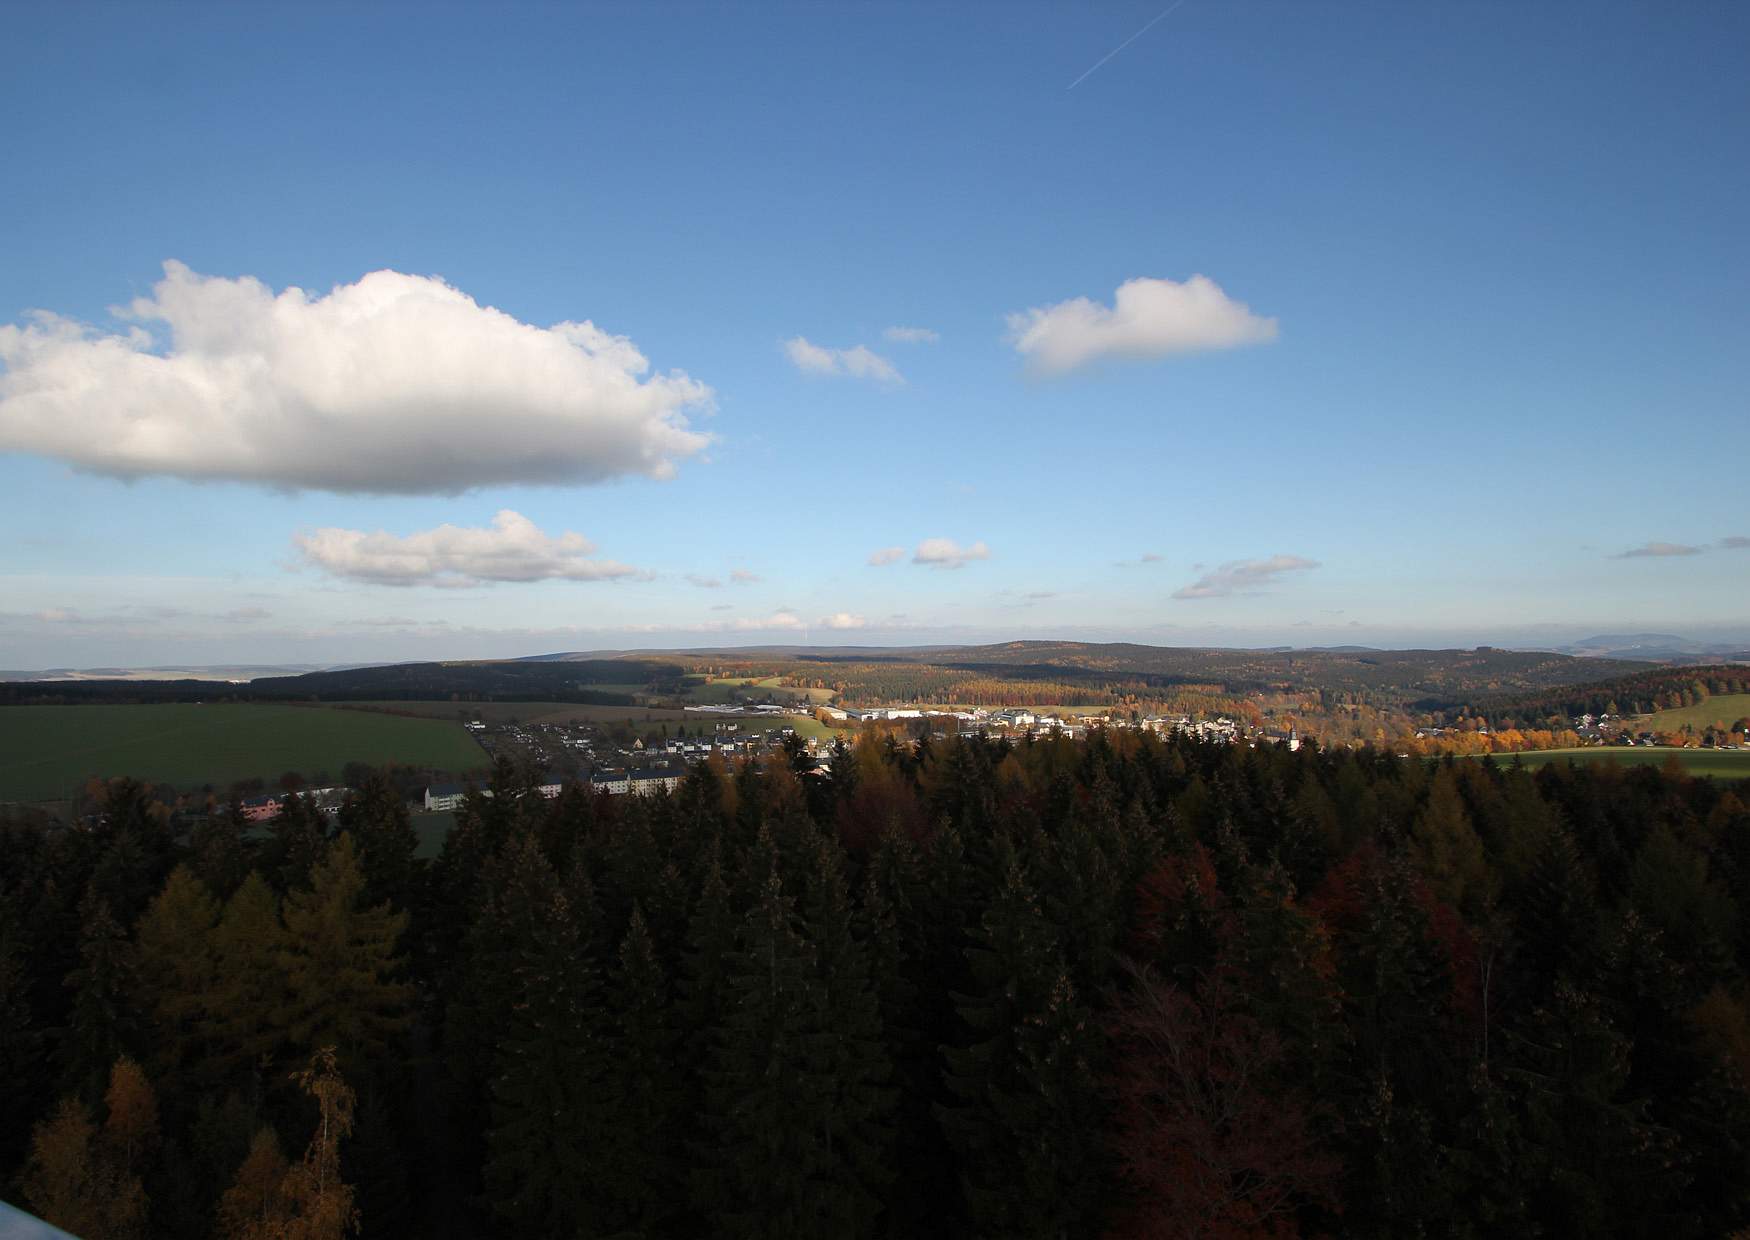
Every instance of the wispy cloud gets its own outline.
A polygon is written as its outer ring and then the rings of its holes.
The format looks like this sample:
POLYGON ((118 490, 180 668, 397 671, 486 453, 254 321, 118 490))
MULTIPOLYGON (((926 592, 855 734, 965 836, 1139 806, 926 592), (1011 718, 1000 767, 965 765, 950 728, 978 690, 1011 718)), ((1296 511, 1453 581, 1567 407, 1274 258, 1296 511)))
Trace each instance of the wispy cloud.
POLYGON ((1721 540, 1719 545, 1723 549, 1743 550, 1750 549, 1750 537, 1744 536, 1727 536, 1721 540))
POLYGON ((833 348, 816 345, 800 335, 782 342, 788 358, 797 368, 806 373, 867 379, 891 385, 903 384, 904 379, 890 362, 861 344, 848 348, 833 348))
POLYGON ((684 580, 695 587, 709 589, 717 589, 722 588, 723 582, 717 578, 696 574, 689 573, 684 576, 684 580))
POLYGON ((1705 548, 1700 546, 1657 541, 1651 541, 1641 546, 1617 553, 1609 558, 1619 559, 1676 557, 1700 554, 1705 548))
POLYGON ((1279 554, 1265 558, 1227 562, 1174 593, 1175 599, 1201 599, 1255 593, 1275 583, 1283 574, 1311 570, 1320 566, 1317 561, 1298 556, 1279 554))
POLYGON ((907 550, 899 545, 880 549, 871 553, 867 560, 868 565, 879 567, 893 564, 905 558, 907 550))
POLYGON ((1008 315, 1011 343, 1038 374, 1060 374, 1104 358, 1153 359, 1178 354, 1231 348, 1274 340, 1279 332, 1276 319, 1254 315, 1245 304, 1230 299, 1218 285, 1203 275, 1194 275, 1182 283, 1168 279, 1136 278, 1119 285, 1110 308, 1083 297, 1008 315))
POLYGON ((1180 7, 1186 0, 1176 0, 1172 4, 1119 44, 1069 84, 1065 92, 1073 90, 1094 73, 1155 25, 1180 7))
POLYGON ((547 580, 596 581, 640 576, 640 570, 614 561, 594 559, 595 545, 575 531, 549 537, 523 515, 506 508, 495 515, 489 528, 444 525, 405 536, 329 527, 296 536, 293 541, 306 562, 338 578, 380 585, 472 586, 489 582, 533 582, 547 580))
POLYGON ((747 569, 733 569, 730 575, 731 582, 735 584, 752 584, 761 582, 763 577, 747 569))
POLYGON ((55 457, 86 471, 125 478, 156 476, 232 480, 280 489, 449 495, 494 484, 599 482, 626 475, 670 476, 678 462, 705 449, 709 436, 687 428, 686 410, 710 408, 711 390, 678 372, 656 376, 633 343, 584 321, 537 327, 479 303, 437 278, 380 270, 318 296, 293 287, 277 294, 255 278, 206 277, 171 261, 151 294, 116 312, 126 329, 111 332, 41 311, 24 327, 0 325, 0 449, 55 457), (168 348, 141 323, 166 328, 168 348))
POLYGON ((940 339, 939 333, 932 329, 922 327, 897 325, 886 328, 883 332, 883 337, 890 342, 906 344, 937 343, 940 339))
POLYGON ((1118 567, 1129 567, 1155 565, 1164 562, 1164 556, 1153 552, 1143 554, 1134 560, 1124 560, 1113 562, 1118 567))

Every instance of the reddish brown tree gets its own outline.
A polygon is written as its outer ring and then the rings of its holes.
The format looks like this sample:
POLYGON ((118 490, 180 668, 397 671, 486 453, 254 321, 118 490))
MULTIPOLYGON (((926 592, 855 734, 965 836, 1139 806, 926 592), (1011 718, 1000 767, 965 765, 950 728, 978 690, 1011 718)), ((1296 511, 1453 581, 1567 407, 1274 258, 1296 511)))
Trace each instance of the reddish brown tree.
POLYGON ((1339 1159, 1318 1149, 1303 1099, 1282 1081, 1283 1049, 1275 1037, 1244 1012, 1238 996, 1220 971, 1206 977, 1197 998, 1144 966, 1131 965, 1129 990, 1107 1024, 1116 1051, 1114 1079, 1119 1170, 1131 1193, 1110 1235, 1141 1240, 1280 1240, 1299 1235, 1297 1212, 1305 1205, 1335 1210, 1339 1159))

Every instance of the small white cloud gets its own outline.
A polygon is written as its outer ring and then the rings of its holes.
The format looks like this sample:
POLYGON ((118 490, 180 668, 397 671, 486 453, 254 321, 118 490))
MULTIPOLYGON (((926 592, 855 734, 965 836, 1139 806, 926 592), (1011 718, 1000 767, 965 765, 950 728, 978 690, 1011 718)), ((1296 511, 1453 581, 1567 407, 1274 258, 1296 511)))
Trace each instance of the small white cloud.
POLYGON ((990 551, 982 540, 963 548, 952 539, 942 538, 923 539, 912 556, 912 563, 941 569, 958 570, 971 561, 989 559, 990 551))
POLYGON ((714 605, 709 610, 716 611, 728 611, 734 609, 734 604, 723 603, 714 605))
POLYGON ((733 569, 730 575, 731 582, 735 584, 750 584, 759 583, 763 579, 757 574, 747 569, 733 569))
POLYGON ((804 623, 794 612, 787 610, 780 610, 768 616, 757 618, 750 617, 738 619, 728 624, 729 629, 737 631, 798 630, 806 628, 804 623))
POLYGON ((1267 558, 1227 562, 1174 593, 1173 597, 1179 599, 1195 599, 1221 597, 1256 592, 1274 583, 1282 574, 1309 570, 1319 567, 1318 562, 1299 556, 1278 554, 1267 558))
POLYGON ((886 328, 883 333, 884 338, 890 342, 907 344, 930 343, 939 343, 940 335, 934 330, 921 327, 896 325, 886 328))
POLYGON ((868 557, 867 563, 871 566, 886 566, 902 560, 906 554, 905 547, 894 546, 877 550, 868 557))
POLYGON ((833 630, 851 630, 865 628, 868 621, 863 616, 841 611, 822 618, 818 621, 817 627, 833 630))
POLYGON ((1638 547, 1614 554, 1611 558, 1621 559, 1638 558, 1658 558, 1697 555, 1705 549, 1699 546, 1653 541, 1638 547))
POLYGON ((808 373, 869 379, 888 384, 902 384, 904 379, 889 361, 860 344, 848 349, 831 348, 815 345, 802 336, 781 342, 790 360, 798 369, 808 373))
POLYGON ((1254 315, 1247 306, 1229 298, 1217 284, 1200 274, 1180 283, 1168 279, 1136 278, 1119 285, 1111 308, 1083 297, 1008 315, 1011 343, 1039 374, 1060 374, 1103 358, 1152 359, 1177 354, 1230 348, 1274 340, 1278 333, 1277 320, 1254 315))
POLYGON ((639 570, 613 561, 592 559, 595 546, 581 534, 569 532, 550 538, 525 516, 507 509, 496 514, 490 528, 443 526, 405 536, 326 527, 293 539, 307 562, 339 578, 376 584, 462 586, 491 582, 532 582, 544 580, 594 581, 639 576, 639 570))
POLYGON ((1141 563, 1148 564, 1161 562, 1164 556, 1154 553, 1145 553, 1140 557, 1141 563))
POLYGON ((711 390, 680 373, 649 376, 649 363, 630 341, 580 320, 539 328, 478 302, 439 279, 380 270, 315 297, 294 286, 277 294, 255 278, 204 277, 169 261, 152 295, 114 313, 136 324, 120 332, 103 331, 50 313, 37 313, 25 327, 0 325, 0 450, 38 453, 92 472, 125 478, 164 476, 346 492, 454 494, 490 484, 598 482, 626 475, 671 476, 678 461, 704 450, 710 438, 688 428, 685 410, 710 407, 711 390), (164 325, 165 347, 140 323, 164 325))
POLYGON ((699 588, 716 589, 721 588, 723 583, 720 579, 694 574, 687 574, 684 579, 689 583, 699 588))

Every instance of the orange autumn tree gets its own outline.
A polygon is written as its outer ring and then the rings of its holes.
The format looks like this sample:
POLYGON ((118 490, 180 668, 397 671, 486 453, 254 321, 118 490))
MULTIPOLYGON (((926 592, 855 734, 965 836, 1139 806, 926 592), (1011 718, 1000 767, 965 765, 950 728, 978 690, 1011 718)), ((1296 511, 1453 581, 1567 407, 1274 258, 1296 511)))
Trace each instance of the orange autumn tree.
POLYGON ((50 1118, 37 1126, 21 1185, 27 1200, 47 1221, 86 1240, 129 1240, 146 1234, 147 1200, 141 1174, 144 1162, 159 1139, 157 1095, 137 1063, 125 1056, 114 1064, 105 1096, 106 1120, 100 1129, 86 1107, 75 1097, 63 1098, 50 1118))
POLYGON ((352 1132, 356 1095, 337 1071, 334 1046, 324 1046, 312 1056, 309 1066, 292 1077, 317 1104, 318 1121, 302 1160, 288 1168, 271 1129, 258 1130, 248 1155, 219 1205, 219 1231, 224 1240, 341 1240, 356 1233, 360 1219, 353 1188, 341 1178, 339 1145, 352 1132))

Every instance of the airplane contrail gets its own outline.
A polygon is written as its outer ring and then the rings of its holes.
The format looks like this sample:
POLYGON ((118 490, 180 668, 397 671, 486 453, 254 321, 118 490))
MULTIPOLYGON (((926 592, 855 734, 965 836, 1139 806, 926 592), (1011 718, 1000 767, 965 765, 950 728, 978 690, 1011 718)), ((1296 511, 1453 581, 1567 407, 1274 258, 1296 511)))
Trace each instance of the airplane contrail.
POLYGON ((1109 52, 1068 86, 1065 91, 1072 90, 1083 81, 1156 24, 1181 6, 1186 0, 1174 0, 1176 1, 1147 23, 1135 33, 1109 52))

